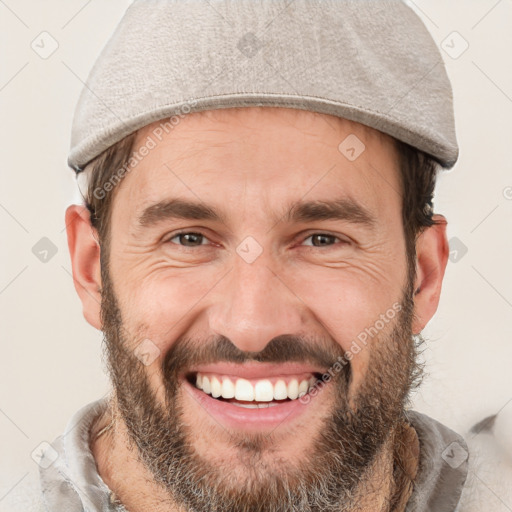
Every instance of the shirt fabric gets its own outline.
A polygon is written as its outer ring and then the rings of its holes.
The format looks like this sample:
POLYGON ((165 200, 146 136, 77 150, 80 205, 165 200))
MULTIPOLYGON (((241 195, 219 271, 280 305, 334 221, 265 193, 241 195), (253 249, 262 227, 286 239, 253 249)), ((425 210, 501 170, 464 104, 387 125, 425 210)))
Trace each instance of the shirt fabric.
MULTIPOLYGON (((126 510, 120 505, 115 503, 115 496, 98 473, 95 460, 89 446, 91 428, 96 418, 104 411, 108 404, 107 398, 103 397, 83 407, 72 416, 63 434, 57 437, 41 459, 39 473, 40 499, 35 507, 22 509, 40 512, 121 512, 126 510)), ((410 423, 416 431, 420 445, 420 457, 418 471, 412 495, 407 504, 406 512, 464 512, 457 507, 465 484, 468 471, 468 451, 467 444, 461 436, 442 424, 424 414, 410 410, 405 413, 410 423)))

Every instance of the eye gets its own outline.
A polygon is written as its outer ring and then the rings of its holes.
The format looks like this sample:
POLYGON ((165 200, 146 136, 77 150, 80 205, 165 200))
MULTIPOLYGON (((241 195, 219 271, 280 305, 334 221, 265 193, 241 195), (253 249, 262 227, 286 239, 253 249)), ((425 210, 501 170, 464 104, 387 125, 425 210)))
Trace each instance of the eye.
MULTIPOLYGON (((208 238, 203 234, 195 232, 179 232, 167 240, 168 242, 185 247, 195 247, 203 245, 208 245, 208 238)), ((303 245, 308 245, 314 247, 325 247, 334 245, 337 241, 344 244, 348 243, 348 241, 327 233, 315 233, 304 239, 303 245), (311 240, 311 243, 306 243, 307 240, 311 240)))
POLYGON ((345 240, 343 240, 333 235, 326 233, 316 233, 307 237, 305 240, 311 239, 311 244, 306 243, 303 245, 308 245, 316 247, 330 246, 334 244, 336 240, 337 240, 343 243, 349 243, 345 240))
POLYGON ((172 238, 168 239, 168 242, 175 243, 178 245, 182 245, 186 247, 193 247, 207 244, 208 239, 203 235, 199 233, 193 232, 182 232, 175 234, 172 238), (177 242, 172 242, 176 239, 180 240, 177 242), (202 242, 206 241, 206 243, 202 242))

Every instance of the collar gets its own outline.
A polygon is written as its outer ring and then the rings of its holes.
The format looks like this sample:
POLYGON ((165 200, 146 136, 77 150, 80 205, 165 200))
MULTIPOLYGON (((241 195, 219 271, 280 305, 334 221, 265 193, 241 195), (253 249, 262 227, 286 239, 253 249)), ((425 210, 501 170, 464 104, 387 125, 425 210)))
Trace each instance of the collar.
POLYGON ((409 423, 417 432, 420 448, 420 455, 418 471, 413 486, 413 491, 410 499, 407 504, 406 512, 454 512, 460 499, 467 477, 469 452, 468 447, 463 437, 434 419, 416 411, 410 410, 406 412, 406 417, 409 423))

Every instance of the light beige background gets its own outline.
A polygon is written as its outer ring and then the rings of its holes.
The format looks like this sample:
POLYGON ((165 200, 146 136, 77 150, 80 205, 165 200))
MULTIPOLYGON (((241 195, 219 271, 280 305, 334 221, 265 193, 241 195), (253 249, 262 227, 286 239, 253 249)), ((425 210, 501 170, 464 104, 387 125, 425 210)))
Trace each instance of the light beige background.
MULTIPOLYGON (((101 361, 101 335, 82 318, 81 305, 73 287, 64 221, 65 206, 79 200, 72 171, 66 167, 71 121, 78 95, 94 61, 128 5, 128 0, 0 0, 0 110, 1 118, 0 201, 1 257, 0 280, 0 511, 3 497, 30 472, 38 471, 30 453, 43 441, 50 442, 61 433, 75 410, 105 394, 109 384, 101 361), (33 40, 37 45, 44 30, 60 45, 51 56, 44 60, 30 47, 33 40), (39 261, 32 249, 44 236, 51 240, 58 252, 46 262, 39 261)), ((462 154, 454 169, 441 175, 435 199, 436 211, 445 215, 449 222, 448 234, 453 247, 464 243, 468 251, 457 262, 449 262, 439 310, 424 333, 428 341, 424 355, 428 372, 420 392, 414 395, 414 406, 462 433, 487 415, 512 407, 512 124, 512 30, 512 0, 418 0, 408 3, 419 13, 437 43, 455 56, 467 42, 470 47, 456 59, 442 50, 454 90, 457 133, 462 154)))

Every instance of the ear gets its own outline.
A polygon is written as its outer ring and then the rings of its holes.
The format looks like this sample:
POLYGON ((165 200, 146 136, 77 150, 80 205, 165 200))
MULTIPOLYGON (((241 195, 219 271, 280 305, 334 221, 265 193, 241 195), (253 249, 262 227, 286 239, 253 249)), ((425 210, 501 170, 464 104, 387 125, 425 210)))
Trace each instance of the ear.
POLYGON ((84 316, 88 323, 101 331, 101 280, 100 249, 97 232, 91 225, 89 210, 83 205, 72 205, 67 208, 65 216, 69 252, 71 257, 73 278, 76 290, 82 303, 84 316))
POLYGON ((414 334, 419 334, 434 315, 438 306, 443 279, 449 255, 449 247, 446 234, 447 221, 444 216, 436 214, 432 217, 437 223, 425 229, 418 238, 416 245, 416 275, 414 298, 414 317, 412 326, 414 334))

